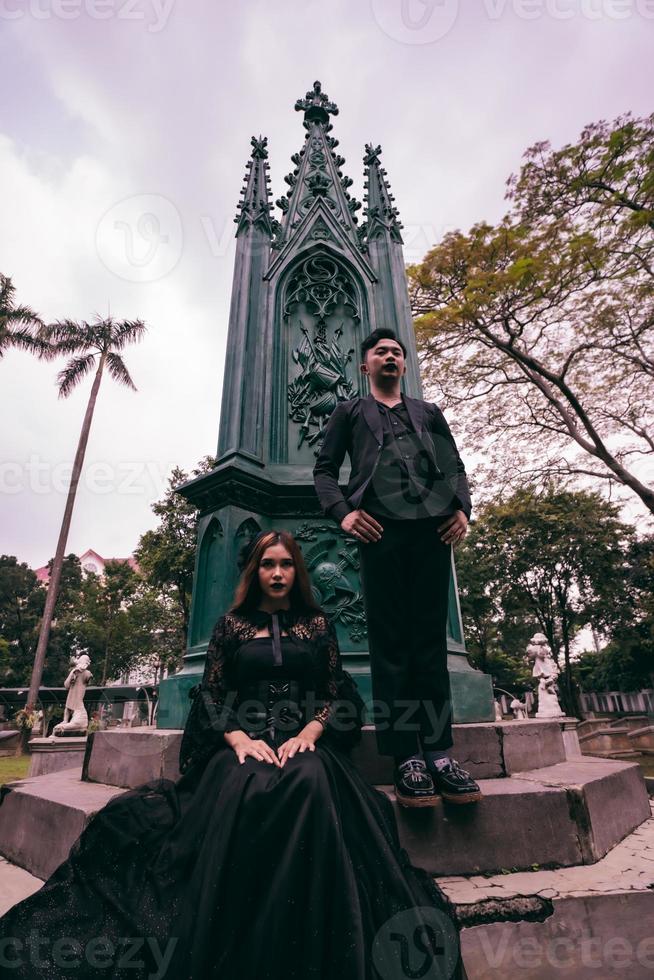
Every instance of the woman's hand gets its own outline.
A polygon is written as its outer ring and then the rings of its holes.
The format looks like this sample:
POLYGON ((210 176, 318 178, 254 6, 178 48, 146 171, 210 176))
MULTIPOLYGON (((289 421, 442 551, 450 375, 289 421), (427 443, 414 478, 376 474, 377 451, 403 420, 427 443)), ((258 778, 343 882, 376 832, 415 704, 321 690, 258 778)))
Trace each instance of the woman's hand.
POLYGON ((246 757, 250 756, 259 760, 267 762, 281 767, 279 759, 272 748, 264 740, 256 739, 252 739, 244 732, 235 732, 225 733, 225 739, 237 755, 241 764, 243 764, 246 757))
POLYGON ((283 743, 279 750, 279 756, 282 768, 288 758, 292 758, 298 751, 303 752, 307 750, 311 751, 315 751, 315 743, 316 739, 314 735, 304 731, 295 736, 290 738, 283 743))

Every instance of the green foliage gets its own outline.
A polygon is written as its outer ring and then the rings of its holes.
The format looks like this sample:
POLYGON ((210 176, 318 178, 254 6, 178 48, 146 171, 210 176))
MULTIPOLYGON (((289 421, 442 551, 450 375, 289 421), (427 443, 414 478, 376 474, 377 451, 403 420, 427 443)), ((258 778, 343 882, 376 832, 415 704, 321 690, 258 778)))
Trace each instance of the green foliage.
MULTIPOLYGON (((197 537, 197 509, 176 492, 176 488, 190 478, 181 468, 176 467, 170 476, 164 498, 151 506, 160 523, 156 529, 145 532, 141 537, 135 555, 139 565, 152 585, 166 591, 167 595, 176 601, 182 618, 182 628, 185 643, 188 629, 197 537)), ((211 471, 215 465, 215 457, 205 456, 191 474, 196 477, 211 471)))
POLYGON ((508 180, 509 213, 495 226, 481 221, 466 234, 459 230, 448 233, 409 273, 417 342, 425 382, 437 392, 444 407, 456 406, 456 422, 464 429, 466 446, 484 458, 476 474, 480 493, 514 489, 528 482, 544 488, 552 478, 571 486, 574 478, 624 486, 654 513, 654 491, 640 477, 633 463, 654 452, 651 439, 654 399, 654 116, 633 120, 629 115, 585 127, 577 144, 554 151, 547 142, 530 147, 520 174, 508 180))
POLYGON ((616 612, 609 642, 600 652, 590 651, 583 654, 574 666, 582 690, 616 690, 631 691, 654 686, 654 537, 650 536, 639 540, 632 540, 626 556, 626 566, 620 571, 624 581, 623 600, 616 612))
POLYGON ((117 677, 130 666, 134 655, 131 649, 128 608, 138 588, 139 577, 127 562, 106 562, 103 578, 90 573, 82 583, 79 599, 67 623, 73 641, 72 649, 86 651, 91 658, 94 683, 104 684, 117 677))
POLYGON ((43 356, 49 354, 49 345, 42 339, 41 334, 44 324, 38 315, 30 308, 24 305, 18 305, 15 300, 16 290, 10 277, 0 273, 0 359, 7 349, 14 348, 26 350, 39 356, 43 356))
POLYGON ((475 665, 492 673, 495 685, 516 693, 533 688, 532 665, 524 660, 528 639, 537 631, 544 632, 564 674, 561 693, 567 702, 566 710, 575 712, 576 700, 570 655, 575 636, 586 624, 611 634, 634 616, 628 585, 629 556, 634 531, 617 519, 617 508, 592 491, 569 491, 551 484, 544 493, 527 487, 482 506, 456 556, 465 635, 475 665))
MULTIPOLYGON (((14 556, 2 555, 0 559, 0 683, 4 686, 19 686, 28 684, 38 637, 39 625, 45 601, 45 589, 31 569, 24 563, 19 563, 14 556)), ((77 557, 71 554, 65 557, 62 567, 62 583, 55 610, 54 626, 50 633, 43 678, 43 684, 58 686, 68 670, 69 654, 72 638, 66 624, 69 611, 76 601, 81 582, 81 569, 77 557)), ((47 568, 53 567, 51 560, 47 568)))

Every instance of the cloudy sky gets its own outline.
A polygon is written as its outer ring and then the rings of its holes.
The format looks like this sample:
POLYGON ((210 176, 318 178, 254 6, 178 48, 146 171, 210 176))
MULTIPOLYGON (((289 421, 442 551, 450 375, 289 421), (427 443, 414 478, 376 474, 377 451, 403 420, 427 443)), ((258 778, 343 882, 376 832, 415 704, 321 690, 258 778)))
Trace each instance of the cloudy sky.
MULTIPOLYGON (((292 107, 317 78, 341 110, 333 126, 356 197, 362 198, 362 155, 365 142, 378 142, 406 231, 406 260, 416 260, 447 230, 503 215, 505 179, 519 167, 522 152, 536 140, 549 139, 557 146, 575 139, 585 123, 625 112, 650 113, 654 76, 654 0, 320 0, 0 0, 0 165, 2 196, 0 271, 12 277, 20 300, 46 318, 89 319, 96 313, 147 321, 147 339, 125 352, 138 394, 120 388, 107 377, 101 389, 68 544, 78 554, 90 546, 106 557, 130 555, 141 533, 155 523, 149 505, 161 495, 173 465, 189 468, 216 448, 234 251, 233 221, 252 134, 268 135, 273 197, 281 196, 292 153, 303 145, 302 117, 292 107)), ((0 363, 2 446, 0 465, 0 549, 36 567, 53 555, 90 378, 67 401, 56 398, 55 367, 13 350, 0 363)))

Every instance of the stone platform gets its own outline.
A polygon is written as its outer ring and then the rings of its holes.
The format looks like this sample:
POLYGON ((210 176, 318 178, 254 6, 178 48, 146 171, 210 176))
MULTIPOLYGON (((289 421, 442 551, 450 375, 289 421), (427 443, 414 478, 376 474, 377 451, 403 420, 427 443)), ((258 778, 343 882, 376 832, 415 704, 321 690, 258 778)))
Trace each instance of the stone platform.
MULTIPOLYGON (((561 722, 529 719, 524 721, 473 723, 453 726, 453 756, 476 778, 503 778, 517 773, 556 764, 566 760, 561 722)), ((166 730, 143 726, 129 729, 113 729, 89 733, 82 779, 131 788, 157 776, 175 779, 179 777, 178 760, 182 731, 177 729, 166 730)), ((351 753, 351 759, 370 783, 377 784, 392 782, 393 758, 377 755, 374 727, 364 726, 361 741, 351 753)))
MULTIPOLYGON (((469 980, 519 975, 526 980, 613 978, 622 975, 638 980, 654 973, 654 944, 649 933, 654 910, 654 822, 642 772, 636 763, 571 753, 560 721, 525 720, 454 725, 454 756, 479 782, 484 797, 476 804, 460 806, 443 802, 436 808, 406 809, 395 804, 391 760, 377 756, 374 729, 367 727, 351 758, 364 776, 392 799, 402 842, 413 862, 431 872, 452 903, 461 928, 462 948, 469 980)), ((181 731, 149 728, 100 731, 89 735, 83 766, 16 781, 3 788, 0 825, 0 872, 0 913, 35 890, 69 854, 70 848, 93 815, 114 797, 155 777, 176 779, 181 731)))
MULTIPOLYGON (((442 802, 438 808, 408 809, 396 805, 391 784, 392 760, 377 755, 373 728, 367 727, 351 758, 367 780, 387 794, 395 807, 401 839, 412 860, 434 875, 469 874, 547 865, 552 867, 594 863, 649 816, 648 795, 640 769, 635 763, 589 757, 566 759, 560 723, 533 720, 455 725, 453 755, 479 783, 484 799, 466 807, 442 802)), ((0 853, 39 877, 46 878, 63 859, 90 817, 116 794, 154 778, 179 778, 177 763, 181 731, 150 728, 99 731, 89 735, 83 768, 51 773, 8 784, 0 811, 0 853)))

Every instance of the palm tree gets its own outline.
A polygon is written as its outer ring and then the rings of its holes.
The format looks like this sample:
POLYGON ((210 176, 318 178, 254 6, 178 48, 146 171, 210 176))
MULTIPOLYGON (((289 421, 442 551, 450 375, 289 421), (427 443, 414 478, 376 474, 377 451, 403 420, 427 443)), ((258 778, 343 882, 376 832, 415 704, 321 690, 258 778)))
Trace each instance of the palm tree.
POLYGON ((41 356, 48 356, 49 348, 42 338, 41 332, 44 326, 43 321, 29 306, 15 306, 15 296, 16 290, 12 283, 11 278, 0 273, 0 359, 4 356, 5 351, 13 347, 24 349, 41 356))
POLYGON ((41 681, 53 615, 58 593, 65 550, 77 488, 82 468, 92 420, 100 384, 105 367, 113 379, 132 390, 137 391, 120 353, 127 343, 141 340, 146 328, 141 320, 116 322, 110 317, 103 320, 97 316, 93 324, 83 321, 79 324, 69 320, 57 321, 44 328, 44 334, 54 354, 73 355, 58 375, 59 397, 67 397, 82 379, 96 367, 95 374, 83 422, 72 472, 62 524, 50 576, 26 708, 31 711, 35 706, 41 681))

